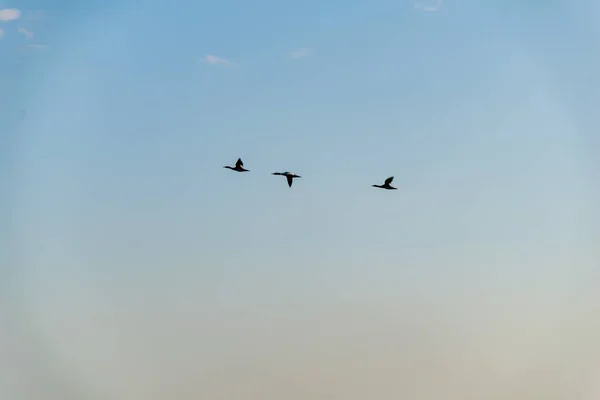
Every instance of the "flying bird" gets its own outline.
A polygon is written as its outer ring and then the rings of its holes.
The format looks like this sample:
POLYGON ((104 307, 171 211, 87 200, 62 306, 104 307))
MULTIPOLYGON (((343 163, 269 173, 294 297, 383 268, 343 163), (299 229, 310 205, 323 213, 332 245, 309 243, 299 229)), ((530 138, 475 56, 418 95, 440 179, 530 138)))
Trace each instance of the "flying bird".
POLYGON ((240 157, 236 162, 235 167, 227 166, 222 167, 225 168, 233 170, 239 172, 249 172, 249 170, 248 170, 243 167, 243 163, 241 159, 240 157))
POLYGON ((372 185, 370 186, 375 187, 390 190, 397 190, 397 188, 393 187, 390 185, 394 178, 392 175, 391 177, 387 178, 384 183, 383 185, 372 185))
POLYGON ((291 187, 293 182, 293 179, 296 178, 300 178, 302 177, 293 173, 287 172, 279 173, 281 172, 274 172, 276 173, 272 173, 272 175, 277 175, 284 176, 287 178, 288 186, 291 187))

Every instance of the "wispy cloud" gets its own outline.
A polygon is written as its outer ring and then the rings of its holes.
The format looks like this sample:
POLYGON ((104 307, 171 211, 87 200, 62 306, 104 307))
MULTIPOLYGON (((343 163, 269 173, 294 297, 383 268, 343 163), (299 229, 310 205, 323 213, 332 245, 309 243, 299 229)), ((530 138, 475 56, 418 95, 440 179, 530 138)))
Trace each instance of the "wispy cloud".
POLYGON ((310 48, 302 48, 292 51, 290 54, 291 58, 295 59, 299 59, 308 57, 312 55, 312 52, 310 48))
POLYGON ((209 65, 231 65, 233 64, 229 60, 212 55, 205 55, 202 59, 202 63, 209 65))
POLYGON ((0 28, 0 39, 2 39, 4 35, 4 30, 0 28))
POLYGON ((24 19, 30 21, 38 21, 44 19, 44 15, 43 11, 39 10, 36 10, 29 13, 24 16, 24 19))
POLYGON ((0 22, 8 22, 17 20, 20 18, 21 14, 20 10, 12 8, 6 8, 4 9, 0 9, 0 22))
POLYGON ((429 1, 423 2, 421 1, 414 4, 414 8, 427 12, 433 12, 437 11, 441 8, 443 1, 444 0, 438 0, 434 2, 433 1, 429 1))
POLYGON ((43 51, 48 50, 49 47, 47 45, 39 44, 30 44, 22 47, 22 51, 29 52, 39 52, 43 51))
POLYGON ((18 32, 22 34, 28 39, 33 39, 34 35, 35 34, 31 31, 25 28, 22 27, 18 29, 18 32))

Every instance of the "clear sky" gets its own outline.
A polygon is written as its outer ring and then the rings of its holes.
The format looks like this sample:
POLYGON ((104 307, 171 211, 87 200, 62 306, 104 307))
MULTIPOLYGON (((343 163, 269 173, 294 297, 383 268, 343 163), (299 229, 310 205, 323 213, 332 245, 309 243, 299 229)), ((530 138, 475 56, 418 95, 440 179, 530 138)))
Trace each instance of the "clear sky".
POLYGON ((589 400, 598 399, 600 315, 598 287, 600 256, 600 4, 596 1, 454 1, 414 3, 402 0, 343 1, 146 1, 0 0, 0 344, 0 390, 0 397, 15 399, 292 399, 507 399, 589 400), (291 189, 274 171, 292 171, 302 176, 291 189), (240 158, 252 172, 241 174, 221 168, 240 158), (370 188, 392 175, 398 192, 370 188))

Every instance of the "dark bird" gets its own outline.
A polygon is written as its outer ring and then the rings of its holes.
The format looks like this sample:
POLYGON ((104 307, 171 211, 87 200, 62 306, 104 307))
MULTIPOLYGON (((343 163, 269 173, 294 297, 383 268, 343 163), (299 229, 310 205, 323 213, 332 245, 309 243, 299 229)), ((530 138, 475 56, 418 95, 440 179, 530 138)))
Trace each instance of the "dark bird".
POLYGON ((241 159, 240 157, 236 162, 235 167, 227 166, 222 167, 225 168, 233 170, 239 172, 248 172, 250 171, 244 168, 243 167, 243 163, 241 159))
POLYGON ((281 172, 274 172, 276 173, 272 173, 272 175, 277 175, 284 176, 287 178, 288 186, 291 187, 293 182, 293 179, 296 178, 300 178, 302 177, 293 173, 287 172, 279 173, 281 172))
POLYGON ((390 190, 397 190, 397 188, 393 187, 390 185, 394 178, 393 176, 386 179, 383 185, 372 185, 370 186, 375 187, 390 190))

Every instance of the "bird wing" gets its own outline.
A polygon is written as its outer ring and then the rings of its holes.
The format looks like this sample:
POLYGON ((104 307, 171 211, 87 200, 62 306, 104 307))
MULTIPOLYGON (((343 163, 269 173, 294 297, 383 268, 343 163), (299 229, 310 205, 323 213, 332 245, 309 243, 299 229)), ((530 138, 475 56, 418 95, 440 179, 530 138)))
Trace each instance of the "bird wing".
POLYGON ((293 181, 293 177, 288 175, 289 176, 286 176, 289 188, 290 186, 291 188, 293 181))
POLYGON ((384 183, 386 185, 392 184, 390 183, 393 181, 394 177, 392 176, 388 178, 387 178, 384 183))
POLYGON ((241 159, 242 158, 239 158, 236 163, 236 167, 243 167, 243 163, 241 159))

